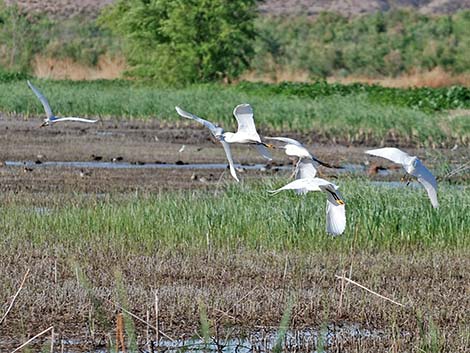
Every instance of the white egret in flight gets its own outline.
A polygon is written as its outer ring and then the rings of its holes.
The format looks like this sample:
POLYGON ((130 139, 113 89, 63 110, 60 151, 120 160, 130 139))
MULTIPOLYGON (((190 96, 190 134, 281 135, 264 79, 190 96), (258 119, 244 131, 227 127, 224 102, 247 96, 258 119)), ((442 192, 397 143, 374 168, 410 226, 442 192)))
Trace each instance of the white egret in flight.
POLYGON ((215 124, 183 110, 179 107, 174 107, 179 115, 188 119, 191 119, 196 121, 208 128, 212 134, 222 145, 225 151, 226 156, 229 164, 230 172, 233 178, 238 182, 239 180, 237 176, 232 157, 231 150, 229 144, 225 141, 224 130, 220 127, 215 124))
POLYGON ((384 158, 398 164, 402 165, 407 173, 417 178, 418 181, 423 185, 426 190, 432 205, 434 208, 438 208, 437 189, 437 183, 434 176, 422 163, 416 156, 412 156, 396 148, 386 147, 388 148, 383 148, 371 150, 364 152, 367 154, 384 158))
POLYGON ((80 122, 93 123, 97 122, 97 120, 93 120, 75 117, 68 117, 58 118, 53 114, 47 99, 41 94, 37 88, 33 86, 28 79, 27 83, 29 87, 30 87, 42 104, 46 113, 46 117, 43 123, 40 127, 48 126, 54 123, 64 121, 76 121, 80 122))
POLYGON ((238 123, 238 129, 236 133, 226 132, 224 134, 225 141, 228 143, 250 144, 255 146, 263 157, 268 160, 273 160, 267 147, 271 148, 272 146, 262 142, 254 123, 254 114, 251 105, 247 104, 239 104, 234 109, 233 114, 238 123))
POLYGON ((316 158, 305 146, 295 139, 283 137, 265 137, 265 139, 270 140, 274 140, 279 141, 285 143, 282 147, 285 151, 286 155, 291 156, 297 157, 300 159, 310 159, 315 162, 326 167, 331 168, 335 168, 335 167, 316 158))
POLYGON ((297 179, 294 181, 278 189, 270 192, 274 194, 284 190, 294 190, 298 193, 304 194, 310 191, 320 191, 325 193, 327 197, 326 205, 326 228, 327 232, 333 235, 341 235, 344 231, 346 227, 346 221, 345 202, 338 190, 338 186, 323 179, 315 177, 310 167, 312 162, 309 159, 305 165, 301 159, 299 169, 300 174, 304 173, 305 177, 297 179))

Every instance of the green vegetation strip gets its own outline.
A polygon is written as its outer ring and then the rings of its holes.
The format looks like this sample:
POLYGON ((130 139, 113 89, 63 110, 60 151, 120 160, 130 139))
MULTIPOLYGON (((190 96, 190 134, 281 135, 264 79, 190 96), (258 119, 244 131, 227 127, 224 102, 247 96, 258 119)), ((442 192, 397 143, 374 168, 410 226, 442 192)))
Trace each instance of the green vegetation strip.
MULTIPOLYGON (((443 112, 435 113, 400 104, 400 99, 394 104, 394 93, 389 98, 387 92, 402 92, 397 94, 406 97, 420 91, 425 97, 427 90, 390 90, 371 86, 355 85, 351 86, 331 85, 321 83, 309 85, 289 84, 282 85, 242 84, 233 86, 211 85, 199 85, 181 89, 163 88, 120 80, 83 82, 39 80, 32 81, 48 98, 55 113, 59 115, 128 118, 156 118, 163 121, 177 122, 186 121, 178 116, 174 110, 175 105, 220 124, 227 129, 235 129, 236 122, 232 115, 233 106, 243 102, 251 103, 255 110, 255 119, 258 126, 277 130, 281 132, 292 131, 311 132, 315 136, 334 141, 381 143, 391 139, 415 145, 443 144, 452 146, 456 143, 464 145, 470 143, 470 127, 468 115, 452 116, 443 112)), ((43 107, 23 81, 0 82, 0 111, 30 115, 44 115, 43 107)), ((463 99, 469 94, 464 88, 464 97, 456 106, 468 106, 470 100, 463 99)), ((461 90, 448 89, 450 95, 461 90)))
POLYGON ((346 199, 348 225, 344 236, 336 238, 327 235, 325 229, 325 213, 326 203, 324 195, 317 193, 303 197, 287 192, 272 196, 266 191, 283 185, 285 180, 257 184, 223 185, 217 190, 208 192, 196 191, 169 192, 152 195, 116 195, 105 199, 78 195, 65 200, 57 195, 39 199, 9 194, 3 196, 0 221, 3 233, 2 241, 13 246, 25 242, 40 245, 61 243, 63 247, 83 251, 91 247, 105 252, 109 249, 120 249, 141 254, 150 254, 156 249, 199 249, 207 247, 223 251, 239 248, 272 250, 323 251, 348 254, 353 245, 365 251, 379 250, 405 252, 421 249, 470 249, 470 194, 467 187, 440 183, 440 208, 434 211, 423 189, 410 187, 395 188, 371 184, 362 180, 352 179, 337 180, 346 199))

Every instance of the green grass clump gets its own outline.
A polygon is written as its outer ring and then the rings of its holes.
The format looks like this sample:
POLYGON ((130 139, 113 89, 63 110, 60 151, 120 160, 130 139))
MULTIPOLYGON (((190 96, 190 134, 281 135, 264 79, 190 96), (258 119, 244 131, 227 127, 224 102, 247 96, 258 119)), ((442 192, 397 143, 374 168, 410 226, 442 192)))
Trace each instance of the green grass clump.
MULTIPOLYGON (((163 88, 148 84, 138 84, 125 80, 82 82, 38 80, 33 81, 47 97, 55 113, 59 115, 71 115, 101 117, 134 118, 146 119, 155 118, 164 121, 176 122, 187 121, 176 114, 173 106, 177 105, 200 116, 219 123, 226 129, 236 129, 236 122, 232 115, 232 111, 235 105, 244 102, 251 103, 255 110, 255 120, 259 127, 287 131, 311 132, 320 139, 351 142, 380 143, 391 138, 400 141, 416 145, 443 144, 468 144, 470 133, 469 124, 455 122, 445 114, 412 108, 394 103, 393 97, 387 97, 382 88, 361 86, 348 93, 350 86, 319 84, 309 85, 280 85, 244 84, 232 86, 212 85, 198 85, 182 89, 163 88), (385 95, 380 104, 372 97, 385 95)), ((0 82, 0 111, 30 115, 44 114, 42 106, 28 87, 24 81, 0 82)), ((407 90, 397 90, 404 96, 408 95, 407 90)))
POLYGON ((117 196, 102 200, 77 196, 67 201, 52 198, 42 205, 48 208, 46 212, 38 212, 26 201, 10 196, 2 202, 1 225, 3 232, 3 241, 12 243, 26 241, 38 244, 60 243, 66 248, 86 250, 91 247, 98 249, 119 249, 139 253, 151 253, 157 249, 199 249, 209 247, 215 249, 228 250, 242 247, 251 249, 348 252, 352 244, 366 251, 385 250, 400 251, 424 248, 431 249, 468 248, 470 244, 470 193, 464 188, 441 183, 439 197, 441 206, 437 211, 432 208, 423 188, 395 188, 373 185, 360 180, 338 180, 347 203, 347 228, 344 236, 333 238, 325 233, 325 196, 314 192, 302 198, 289 191, 273 196, 266 191, 282 185, 284 181, 275 183, 231 185, 215 193, 196 191, 169 192, 152 195, 117 196))
POLYGON ((304 97, 316 98, 328 96, 344 96, 361 94, 365 94, 371 103, 377 103, 386 106, 402 106, 428 112, 452 109, 459 109, 470 108, 470 88, 460 86, 456 86, 441 88, 431 88, 427 87, 415 88, 394 88, 358 83, 346 85, 338 83, 328 83, 325 81, 320 81, 313 83, 297 83, 287 82, 275 84, 243 82, 237 87, 242 90, 268 96, 275 94, 304 97))

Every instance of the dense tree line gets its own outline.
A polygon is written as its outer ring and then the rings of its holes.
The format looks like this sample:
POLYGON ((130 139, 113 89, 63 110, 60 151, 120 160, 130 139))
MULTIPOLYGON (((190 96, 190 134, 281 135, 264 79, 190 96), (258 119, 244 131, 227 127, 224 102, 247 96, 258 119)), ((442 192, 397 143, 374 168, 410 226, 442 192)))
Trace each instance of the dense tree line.
POLYGON ((378 13, 349 19, 336 14, 324 13, 314 20, 303 18, 260 18, 257 23, 258 38, 256 44, 256 55, 251 66, 257 72, 269 72, 280 68, 306 71, 315 77, 324 77, 335 74, 344 75, 356 74, 370 76, 393 76, 416 70, 429 70, 439 66, 453 73, 470 72, 470 11, 463 11, 453 15, 427 16, 409 11, 393 11, 384 13, 378 13))
POLYGON ((58 59, 68 58, 89 65, 95 65, 102 54, 124 55, 129 65, 127 75, 138 78, 147 78, 167 84, 186 84, 195 82, 230 81, 248 70, 263 74, 269 74, 287 70, 308 72, 312 78, 335 76, 362 75, 371 77, 393 76, 416 71, 425 71, 439 67, 456 74, 470 72, 470 11, 462 11, 452 15, 428 16, 409 11, 393 11, 348 18, 326 12, 313 20, 299 17, 258 17, 255 0, 119 0, 103 11, 98 20, 78 18, 58 21, 42 15, 23 13, 15 6, 6 6, 0 1, 0 70, 29 72, 37 54, 58 59))

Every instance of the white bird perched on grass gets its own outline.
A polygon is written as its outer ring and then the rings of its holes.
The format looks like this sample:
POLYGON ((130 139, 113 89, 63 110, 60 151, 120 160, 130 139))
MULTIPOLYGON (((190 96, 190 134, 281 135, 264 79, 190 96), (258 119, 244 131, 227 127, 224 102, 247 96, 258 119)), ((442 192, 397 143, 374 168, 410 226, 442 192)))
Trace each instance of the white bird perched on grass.
POLYGON ((407 173, 416 177, 426 190, 432 205, 434 208, 438 208, 437 189, 437 183, 434 176, 421 162, 416 156, 412 156, 396 148, 386 147, 388 148, 383 148, 371 150, 364 152, 367 154, 384 158, 398 164, 401 164, 407 173))
POLYGON ((232 157, 231 150, 229 144, 225 140, 225 136, 223 128, 220 127, 215 124, 183 110, 179 107, 174 107, 179 115, 188 119, 191 119, 196 121, 208 128, 212 134, 222 145, 224 149, 229 165, 230 172, 233 178, 238 182, 239 180, 237 176, 232 157))
POLYGON ((270 192, 274 194, 284 190, 295 190, 299 193, 306 193, 310 191, 320 191, 326 193, 327 197, 326 218, 326 228, 327 232, 335 236, 340 235, 343 233, 346 227, 346 221, 345 202, 338 190, 338 186, 323 179, 314 177, 307 177, 298 179, 278 189, 270 192))
POLYGON ((270 140, 274 140, 279 141, 285 143, 282 147, 285 151, 286 155, 291 156, 297 157, 300 159, 310 159, 315 162, 326 167, 331 168, 337 168, 333 166, 318 159, 304 146, 300 142, 296 140, 291 138, 281 137, 265 137, 265 139, 270 140))
POLYGON ((43 106, 46 113, 46 118, 43 123, 40 127, 48 126, 54 123, 64 121, 76 121, 80 122, 93 123, 97 122, 97 120, 93 120, 75 117, 68 117, 58 118, 53 114, 47 99, 41 94, 37 88, 33 86, 29 80, 26 82, 41 102, 43 106))

